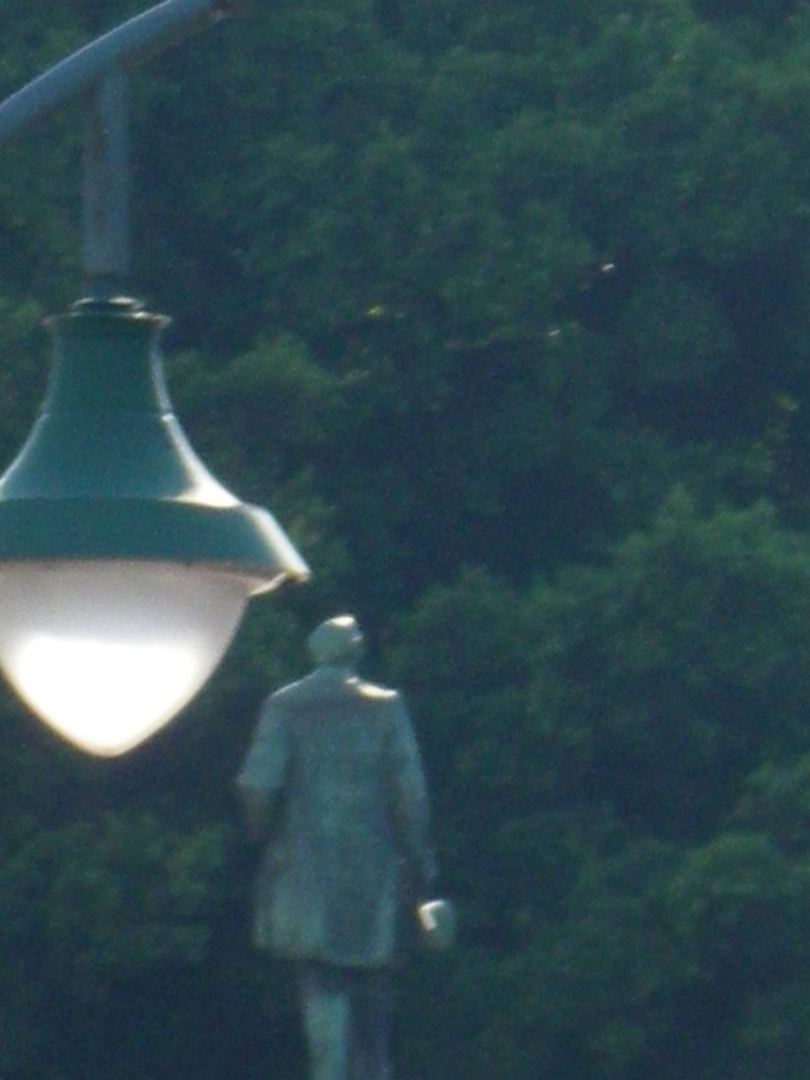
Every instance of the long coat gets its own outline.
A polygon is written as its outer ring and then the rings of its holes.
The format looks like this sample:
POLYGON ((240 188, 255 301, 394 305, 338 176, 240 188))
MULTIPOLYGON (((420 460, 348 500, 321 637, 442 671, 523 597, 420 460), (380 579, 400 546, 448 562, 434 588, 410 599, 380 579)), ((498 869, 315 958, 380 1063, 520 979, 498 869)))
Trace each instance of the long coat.
POLYGON ((236 782, 246 798, 266 800, 269 837, 256 884, 254 934, 255 945, 278 955, 355 967, 376 967, 389 963, 394 952, 403 874, 410 877, 412 890, 424 897, 435 872, 428 836, 428 802, 422 765, 407 711, 399 693, 363 681, 344 669, 325 667, 271 695, 264 704, 253 742, 236 782))

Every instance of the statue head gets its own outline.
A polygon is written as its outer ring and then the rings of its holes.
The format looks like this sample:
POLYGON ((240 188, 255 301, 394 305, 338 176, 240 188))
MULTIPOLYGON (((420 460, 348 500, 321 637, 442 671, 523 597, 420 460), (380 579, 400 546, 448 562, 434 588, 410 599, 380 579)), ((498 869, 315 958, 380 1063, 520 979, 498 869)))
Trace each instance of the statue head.
POLYGON ((345 614, 324 621, 313 631, 308 640, 309 650, 317 666, 354 667, 362 654, 363 644, 363 635, 353 615, 345 614))

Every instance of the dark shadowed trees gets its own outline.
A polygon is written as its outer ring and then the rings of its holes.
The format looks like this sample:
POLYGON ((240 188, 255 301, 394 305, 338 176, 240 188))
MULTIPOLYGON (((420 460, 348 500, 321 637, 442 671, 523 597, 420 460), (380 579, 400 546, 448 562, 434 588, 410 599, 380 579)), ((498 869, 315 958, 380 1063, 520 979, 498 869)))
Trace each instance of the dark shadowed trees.
MULTIPOLYGON (((807 252, 810 15, 797 3, 578 0, 567 4, 439 0, 267 3, 163 56, 133 75, 134 291, 175 318, 166 338, 169 380, 181 420, 212 469, 245 498, 272 506, 315 568, 313 585, 255 606, 221 672, 172 728, 131 758, 109 764, 81 760, 40 732, 7 693, 2 696, 0 1075, 3 1080, 300 1075, 302 1064, 285 974, 251 955, 247 925, 252 864, 234 819, 229 788, 263 693, 302 670, 305 633, 318 618, 352 608, 369 631, 368 668, 403 687, 419 725, 432 784, 445 889, 459 900, 462 931, 455 955, 414 960, 398 981, 398 1054, 404 1075, 603 1080, 804 1080, 810 1034, 806 973, 808 854, 807 628, 810 622, 807 252)), ((3 145, 0 157, 0 452, 7 463, 28 429, 43 387, 49 345, 40 319, 79 296, 80 103, 3 145)), ((0 93, 6 93, 141 4, 4 1, 0 93)))

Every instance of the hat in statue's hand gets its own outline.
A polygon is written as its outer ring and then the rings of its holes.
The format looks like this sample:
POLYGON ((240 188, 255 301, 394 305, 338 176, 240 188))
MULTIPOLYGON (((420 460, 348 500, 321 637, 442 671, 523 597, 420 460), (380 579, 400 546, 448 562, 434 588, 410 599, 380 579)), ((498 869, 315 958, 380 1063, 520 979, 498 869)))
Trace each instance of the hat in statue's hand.
POLYGON ((444 898, 424 902, 417 906, 416 913, 423 941, 431 950, 440 951, 448 949, 453 943, 455 939, 455 915, 452 903, 444 898))

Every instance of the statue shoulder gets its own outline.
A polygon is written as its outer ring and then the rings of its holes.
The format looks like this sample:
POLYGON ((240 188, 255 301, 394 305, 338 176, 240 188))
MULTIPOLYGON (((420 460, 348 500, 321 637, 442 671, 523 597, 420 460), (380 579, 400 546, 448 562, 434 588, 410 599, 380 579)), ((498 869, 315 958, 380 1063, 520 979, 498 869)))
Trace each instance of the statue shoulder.
POLYGON ((370 701, 390 703, 397 703, 401 701, 400 695, 396 690, 362 680, 358 680, 356 686, 357 693, 365 699, 370 701))
POLYGON ((398 691, 336 670, 318 669, 299 680, 279 688, 266 699, 266 711, 277 714, 312 704, 348 698, 361 699, 375 704, 402 707, 402 699, 398 691))
POLYGON ((307 696, 309 689, 307 685, 309 676, 287 684, 273 691, 266 699, 266 705, 271 709, 282 709, 286 706, 294 703, 303 696, 307 696))

